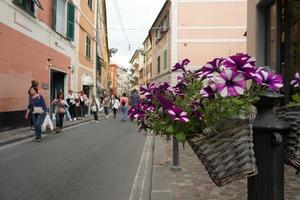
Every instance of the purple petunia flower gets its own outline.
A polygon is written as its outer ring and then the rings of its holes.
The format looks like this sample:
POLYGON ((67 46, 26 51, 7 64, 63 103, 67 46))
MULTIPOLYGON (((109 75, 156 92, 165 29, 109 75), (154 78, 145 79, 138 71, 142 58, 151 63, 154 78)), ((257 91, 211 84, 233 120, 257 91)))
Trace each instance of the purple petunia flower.
POLYGON ((175 106, 174 105, 172 102, 173 101, 171 101, 165 97, 161 95, 157 96, 157 98, 159 102, 164 110, 167 110, 175 106))
POLYGON ((204 66, 203 66, 201 70, 203 71, 204 75, 208 75, 214 73, 214 72, 218 72, 220 70, 220 66, 221 67, 224 60, 224 58, 215 58, 214 60, 209 62, 204 66))
POLYGON ((176 107, 175 107, 168 109, 167 112, 172 119, 172 120, 177 121, 184 123, 187 123, 189 120, 186 112, 184 112, 184 110, 180 108, 176 107))
POLYGON ((210 84, 212 85, 209 85, 206 87, 200 90, 200 95, 203 97, 210 98, 214 96, 216 92, 216 86, 214 84, 210 84))
POLYGON ((145 86, 141 86, 140 89, 140 93, 141 95, 145 95, 146 98, 151 98, 152 94, 151 94, 153 89, 155 88, 155 84, 152 82, 150 83, 149 83, 145 86))
POLYGON ((297 72, 295 75, 294 79, 291 81, 291 85, 295 88, 300 86, 300 74, 297 72))
POLYGON ((170 86, 167 82, 163 82, 165 83, 162 83, 157 86, 152 88, 152 93, 156 95, 167 92, 170 86))
POLYGON ((254 57, 252 57, 247 54, 240 53, 233 56, 231 56, 225 59, 224 64, 225 67, 229 68, 242 72, 246 78, 246 79, 250 79, 252 78, 251 74, 255 72, 256 68, 255 65, 256 61, 254 57))
POLYGON ((214 82, 218 91, 222 97, 233 96, 238 96, 244 93, 246 87, 246 83, 245 78, 243 75, 243 74, 231 69, 225 69, 225 70, 221 72, 222 73, 218 75, 214 78, 214 82))
POLYGON ((179 96, 184 96, 184 90, 186 89, 186 85, 184 81, 180 81, 182 82, 178 82, 177 85, 176 84, 173 88, 173 91, 174 95, 179 96))
POLYGON ((185 66, 189 64, 190 62, 190 60, 188 59, 184 59, 181 63, 176 63, 173 67, 172 69, 173 73, 175 71, 181 70, 185 72, 186 71, 185 66))
POLYGON ((254 80, 255 80, 257 84, 261 85, 266 86, 270 89, 274 91, 282 87, 283 87, 283 80, 281 75, 277 75, 270 72, 265 71, 262 67, 261 67, 256 70, 255 74, 253 74, 254 80))

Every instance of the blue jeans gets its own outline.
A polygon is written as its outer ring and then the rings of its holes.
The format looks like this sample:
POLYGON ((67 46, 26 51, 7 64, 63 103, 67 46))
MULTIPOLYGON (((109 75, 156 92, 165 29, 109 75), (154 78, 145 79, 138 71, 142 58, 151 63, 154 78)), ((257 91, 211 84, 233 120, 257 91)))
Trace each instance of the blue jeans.
POLYGON ((128 108, 126 107, 122 107, 121 110, 121 121, 126 121, 127 119, 128 112, 128 108))
POLYGON ((44 120, 44 116, 41 114, 34 114, 32 115, 33 119, 34 127, 35 129, 36 139, 41 139, 42 130, 41 127, 44 120))

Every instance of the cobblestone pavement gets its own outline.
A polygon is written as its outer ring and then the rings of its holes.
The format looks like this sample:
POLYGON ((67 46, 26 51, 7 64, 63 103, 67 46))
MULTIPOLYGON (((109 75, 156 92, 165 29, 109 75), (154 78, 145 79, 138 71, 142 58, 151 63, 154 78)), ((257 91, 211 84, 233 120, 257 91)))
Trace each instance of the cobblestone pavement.
MULTIPOLYGON (((220 188, 215 185, 209 177, 202 163, 198 159, 188 144, 186 144, 184 150, 181 144, 180 147, 180 161, 181 171, 172 171, 170 176, 170 181, 174 200, 247 200, 247 185, 246 180, 243 180, 232 183, 220 188)), ((295 176, 295 170, 289 166, 285 166, 285 200, 300 200, 300 175, 295 176)), ((172 151, 172 141, 166 142, 166 148, 168 160, 171 161, 172 151)))

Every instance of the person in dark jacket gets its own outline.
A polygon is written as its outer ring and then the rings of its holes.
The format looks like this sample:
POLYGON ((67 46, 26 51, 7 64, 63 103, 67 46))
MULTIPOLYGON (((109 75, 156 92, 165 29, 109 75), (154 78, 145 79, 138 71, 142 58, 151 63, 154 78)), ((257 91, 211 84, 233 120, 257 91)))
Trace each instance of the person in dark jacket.
POLYGON ((36 136, 34 141, 39 142, 41 141, 41 137, 42 131, 41 127, 44 119, 44 113, 48 112, 47 111, 46 105, 43 96, 38 93, 38 89, 36 87, 32 87, 30 90, 31 99, 30 97, 29 102, 27 109, 27 111, 25 115, 25 119, 28 119, 29 113, 31 110, 32 112, 32 114, 35 131, 36 136))

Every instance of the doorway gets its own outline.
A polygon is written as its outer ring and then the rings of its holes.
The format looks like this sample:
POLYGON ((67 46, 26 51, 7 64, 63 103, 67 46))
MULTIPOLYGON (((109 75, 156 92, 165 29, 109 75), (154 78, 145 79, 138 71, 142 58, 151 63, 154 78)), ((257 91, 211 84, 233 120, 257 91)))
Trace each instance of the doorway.
MULTIPOLYGON (((51 79, 50 96, 50 103, 56 98, 58 93, 61 92, 63 92, 65 95, 65 85, 66 73, 65 73, 55 70, 52 69, 51 72, 51 79)), ((54 111, 54 108, 51 104, 50 107, 50 112, 51 116, 54 111)))

